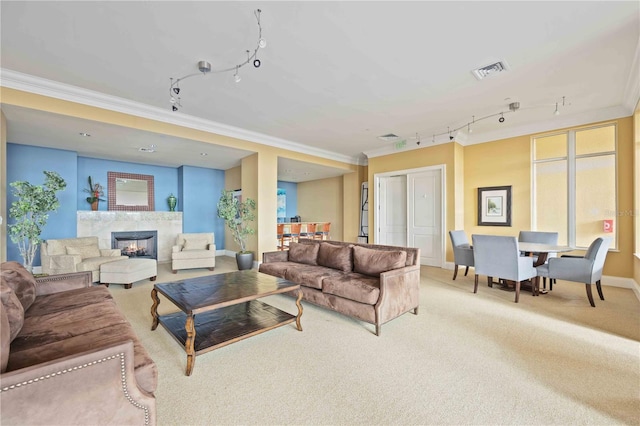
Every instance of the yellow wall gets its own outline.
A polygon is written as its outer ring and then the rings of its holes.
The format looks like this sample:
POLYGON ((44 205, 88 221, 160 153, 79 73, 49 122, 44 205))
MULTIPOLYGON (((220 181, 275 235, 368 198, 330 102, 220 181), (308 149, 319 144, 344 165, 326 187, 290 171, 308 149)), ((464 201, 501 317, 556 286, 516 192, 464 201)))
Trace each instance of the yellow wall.
MULTIPOLYGON (((519 231, 531 229, 531 139, 532 135, 502 140, 465 147, 464 160, 465 198, 465 231, 470 235, 476 233, 517 236, 519 231), (477 226, 477 188, 482 187, 512 185, 512 227, 497 227, 477 226)), ((633 154, 632 119, 630 117, 612 121, 618 124, 618 202, 617 211, 631 211, 633 204, 633 154)), ((618 232, 618 251, 611 251, 607 258, 604 274, 622 277, 633 277, 632 255, 633 251, 633 224, 631 215, 621 215, 617 218, 618 232)), ((454 259, 448 256, 449 262, 454 259)))
POLYGON ((304 221, 326 221, 331 222, 330 237, 334 240, 342 240, 344 231, 343 224, 343 214, 344 210, 343 193, 343 177, 330 178, 306 182, 302 182, 297 185, 298 211, 304 221))

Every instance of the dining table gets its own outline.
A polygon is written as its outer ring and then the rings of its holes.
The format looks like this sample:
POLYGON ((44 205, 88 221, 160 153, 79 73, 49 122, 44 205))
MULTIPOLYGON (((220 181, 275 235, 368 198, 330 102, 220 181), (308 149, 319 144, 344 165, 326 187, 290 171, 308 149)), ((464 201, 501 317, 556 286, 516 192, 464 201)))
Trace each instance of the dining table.
MULTIPOLYGON (((519 250, 527 255, 536 255, 537 257, 534 261, 533 266, 536 267, 544 264, 547 260, 550 253, 560 253, 573 251, 576 248, 564 245, 558 245, 542 243, 524 242, 519 242, 518 244, 519 250)), ((542 294, 546 294, 547 292, 546 288, 537 291, 542 294)))

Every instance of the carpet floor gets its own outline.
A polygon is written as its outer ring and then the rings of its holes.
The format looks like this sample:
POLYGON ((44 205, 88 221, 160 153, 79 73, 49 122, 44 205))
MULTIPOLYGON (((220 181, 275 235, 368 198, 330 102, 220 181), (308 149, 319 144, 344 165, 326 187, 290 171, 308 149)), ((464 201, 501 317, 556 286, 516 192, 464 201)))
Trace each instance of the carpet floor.
MULTIPOLYGON (((640 303, 632 290, 603 286, 605 301, 600 301, 594 289, 596 309, 589 306, 583 284, 558 281, 551 293, 536 298, 524 291, 515 305, 513 292, 488 287, 483 279, 477 294, 473 294, 473 271, 452 281, 452 271, 422 266, 419 315, 408 313, 382 326, 381 336, 374 335, 375 326, 303 302, 302 333, 290 324, 196 357, 192 376, 185 376, 186 353, 162 326, 151 332, 150 293, 154 283, 146 280, 135 283, 131 290, 113 284, 109 289, 159 368, 159 384, 156 392, 158 425, 460 425, 516 424, 555 425, 580 424, 640 424, 640 303)), ((236 270, 234 257, 218 257, 215 273, 205 269, 185 270, 172 275, 169 264, 158 264, 158 283, 236 270)), ((261 300, 288 312, 297 313, 294 298, 278 294, 261 300)), ((161 298, 160 314, 178 310, 168 300, 161 298)))

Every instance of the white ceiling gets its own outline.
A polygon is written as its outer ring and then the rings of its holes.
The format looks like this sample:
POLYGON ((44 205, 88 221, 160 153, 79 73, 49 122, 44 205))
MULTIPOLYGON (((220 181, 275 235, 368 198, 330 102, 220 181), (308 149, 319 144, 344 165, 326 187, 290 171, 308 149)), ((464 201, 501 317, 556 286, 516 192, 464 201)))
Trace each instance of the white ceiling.
MULTIPOLYGON (((449 142, 448 130, 462 128, 451 136, 464 145, 631 115, 639 98, 639 71, 640 1, 502 2, 381 2, 151 2, 11 2, 0 2, 2 86, 20 88, 54 86, 80 103, 108 97, 110 103, 172 122, 195 123, 228 135, 243 134, 246 139, 355 163, 369 156, 449 142), (250 65, 240 68, 241 83, 233 83, 233 72, 192 77, 181 82, 182 107, 178 113, 170 112, 169 79, 197 72, 196 62, 207 59, 215 69, 230 67, 246 59, 245 49, 254 49, 258 34, 253 9, 262 9, 261 19, 267 47, 259 51, 260 69, 250 65), (470 71, 499 60, 507 62, 509 71, 478 81, 470 71), (404 148, 376 137, 392 132, 407 142, 404 148), (488 116, 492 117, 475 124, 469 134, 466 123, 488 116), (555 103, 567 99, 558 116, 554 115, 555 103), (507 104, 520 101, 520 110, 511 113, 507 104), (498 123, 498 113, 504 112, 505 123, 498 123)), ((84 156, 171 166, 190 165, 225 169, 236 165, 249 152, 71 118, 3 104, 10 142, 75 150, 84 156), (145 154, 137 149, 156 144, 155 153, 145 154), (91 133, 91 138, 82 138, 78 132, 91 133)), ((320 167, 288 160, 279 165, 281 180, 300 181, 342 174, 344 170, 320 167), (284 170, 298 177, 283 178, 284 170)))

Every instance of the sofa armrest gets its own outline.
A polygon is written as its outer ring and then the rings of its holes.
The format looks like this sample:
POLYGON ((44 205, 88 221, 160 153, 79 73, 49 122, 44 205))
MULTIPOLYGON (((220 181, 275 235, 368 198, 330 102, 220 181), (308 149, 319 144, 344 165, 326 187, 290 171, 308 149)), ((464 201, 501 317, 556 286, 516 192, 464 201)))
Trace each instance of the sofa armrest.
POLYGON ((263 263, 280 262, 284 262, 288 261, 288 251, 275 251, 271 252, 263 252, 262 261, 263 263))
POLYGON ((122 251, 119 249, 100 249, 101 257, 118 257, 122 255, 122 251))
POLYGON ((64 274, 50 275, 36 278, 36 295, 38 296, 81 288, 90 287, 92 284, 92 271, 84 271, 64 274))
POLYGON ((215 253, 216 249, 216 245, 213 243, 208 245, 208 250, 210 251, 214 251, 215 253))
POLYGON ((375 307, 380 324, 388 321, 413 309, 417 309, 419 305, 420 273, 420 265, 413 265, 381 273, 380 278, 380 296, 378 302, 375 307))
POLYGON ((77 271, 77 266, 82 260, 81 255, 41 255, 42 272, 48 274, 57 274, 68 273, 77 271))
POLYGON ((133 342, 129 340, 120 344, 67 357, 2 374, 0 392, 0 424, 49 424, 53 421, 60 424, 129 424, 152 425, 156 423, 155 397, 139 388, 134 375, 134 357, 133 342))

